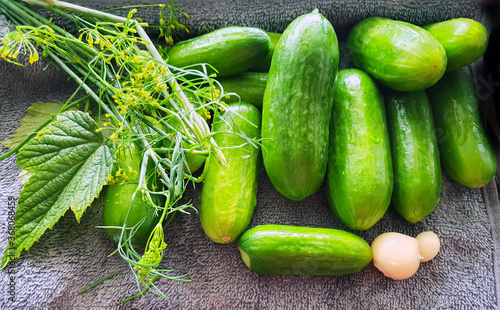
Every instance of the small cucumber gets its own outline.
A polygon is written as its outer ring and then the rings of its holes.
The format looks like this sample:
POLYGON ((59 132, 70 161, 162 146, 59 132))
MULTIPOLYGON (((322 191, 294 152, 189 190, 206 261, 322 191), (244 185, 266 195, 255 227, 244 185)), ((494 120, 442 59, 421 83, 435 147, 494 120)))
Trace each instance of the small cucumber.
POLYGON ((363 20, 354 26, 348 35, 347 46, 352 60, 356 66, 369 74, 379 82, 389 88, 401 91, 410 91, 421 90, 431 86, 439 80, 446 70, 447 60, 445 50, 437 40, 428 32, 422 28, 405 22, 377 17, 371 17, 363 20))
POLYGON ((485 27, 480 23, 474 20, 466 18, 457 18, 428 25, 423 27, 433 35, 445 49, 448 62, 446 71, 453 71, 465 67, 480 58, 485 52, 488 45, 488 33, 485 27))
POLYGON ((218 243, 228 243, 236 240, 247 227, 252 216, 255 205, 260 163, 260 149, 246 143, 244 138, 236 134, 242 132, 250 139, 256 139, 260 137, 260 131, 261 115, 257 108, 247 103, 241 103, 228 106, 222 115, 214 120, 213 129, 215 133, 214 138, 224 155, 227 162, 226 166, 220 165, 215 158, 211 157, 199 201, 199 214, 202 227, 209 238, 218 243), (236 133, 226 133, 231 130, 236 133))
POLYGON ((384 94, 387 114, 387 123, 390 138, 394 173, 394 187, 392 197, 392 204, 402 217, 411 223, 415 223, 421 220, 433 211, 439 202, 442 184, 440 160, 431 107, 425 91, 401 92, 386 90, 384 94))
MULTIPOLYGON (((221 77, 233 75, 245 71, 266 57, 270 49, 270 39, 267 33, 260 29, 249 27, 235 27, 230 27, 222 28, 192 39, 180 42, 172 47, 168 52, 169 62, 172 65, 179 68, 183 68, 187 66, 204 63, 210 64, 218 71, 217 76, 221 77)), ((213 72, 208 66, 209 73, 213 72)))
MULTIPOLYGON (((184 168, 184 173, 190 175, 194 173, 200 169, 203 165, 205 163, 206 157, 207 156, 193 154, 185 152, 184 156, 186 160, 186 164, 184 168)), ((172 149, 174 145, 171 141, 165 139, 164 146, 166 148, 172 149)), ((186 148, 186 149, 193 146, 189 145, 188 145, 184 147, 186 148)), ((171 156, 171 153, 168 155, 171 156)))
POLYGON ((267 173, 274 187, 284 196, 293 200, 301 200, 315 193, 323 183, 328 156, 328 125, 330 121, 334 85, 339 63, 338 41, 333 27, 325 17, 316 11, 297 17, 287 28, 281 37, 273 55, 264 97, 262 115, 262 147, 264 163, 267 173))
POLYGON ((234 76, 216 79, 221 83, 225 93, 229 93, 233 92, 240 96, 231 96, 228 98, 226 97, 222 100, 227 103, 237 102, 240 100, 252 104, 260 109, 262 108, 264 94, 267 82, 267 73, 255 72, 245 72, 234 76))
MULTIPOLYGON (((129 229, 141 223, 131 240, 131 244, 137 248, 144 248, 148 240, 150 235, 160 218, 158 213, 153 205, 148 203, 148 199, 138 188, 139 174, 142 160, 142 156, 138 149, 132 144, 121 146, 117 154, 117 161, 113 170, 113 176, 117 176, 108 186, 104 202, 103 211, 103 226, 112 226, 116 228, 109 227, 105 229, 107 235, 111 241, 117 245, 121 237, 122 230, 121 228, 124 224, 129 229)), ((158 178, 155 175, 148 179, 148 186, 160 186, 158 178)), ((162 196, 153 195, 151 198, 157 205, 163 205, 162 196)), ((128 237, 128 233, 121 238, 123 243, 128 237)))
POLYGON ((266 57, 255 65, 249 69, 249 71, 258 72, 263 72, 267 73, 269 71, 272 58, 275 48, 282 34, 278 33, 267 32, 270 38, 270 50, 266 57))
MULTIPOLYGON (((206 158, 205 156, 192 154, 185 152, 186 164, 183 171, 187 174, 191 174, 199 170, 204 163, 206 158)), ((165 137, 161 137, 154 129, 148 128, 143 128, 149 139, 153 147, 159 147, 163 148, 172 149, 173 147, 173 143, 170 139, 165 137), (157 141, 162 141, 158 145, 157 141)), ((146 116, 146 120, 150 122, 154 126, 166 133, 171 134, 173 133, 173 129, 167 127, 162 124, 159 120, 154 118, 150 116, 146 116)), ((180 121, 176 118, 170 118, 168 121, 171 126, 175 128, 180 128, 180 121)), ((166 156, 171 156, 170 151, 166 156)), ((184 146, 186 149, 190 146, 184 146)))
POLYGON ((438 83, 427 91, 432 108, 441 160, 444 168, 453 179, 464 186, 471 188, 479 188, 489 183, 495 175, 496 169, 496 160, 494 152, 488 139, 481 114, 478 100, 476 96, 476 88, 473 80, 468 74, 461 70, 446 73, 438 83))
POLYGON ((328 167, 326 182, 326 192, 329 203, 336 216, 350 229, 365 230, 373 226, 385 213, 390 203, 393 186, 393 174, 389 140, 386 124, 384 107, 382 99, 374 81, 363 71, 356 69, 347 69, 339 71, 335 91, 332 118, 330 128, 330 145, 328 167))
POLYGON ((245 265, 252 271, 265 274, 278 275, 341 275, 354 273, 362 269, 372 261, 372 251, 367 242, 360 237, 350 232, 334 229, 278 225, 262 225, 247 230, 238 241, 240 255, 245 265))

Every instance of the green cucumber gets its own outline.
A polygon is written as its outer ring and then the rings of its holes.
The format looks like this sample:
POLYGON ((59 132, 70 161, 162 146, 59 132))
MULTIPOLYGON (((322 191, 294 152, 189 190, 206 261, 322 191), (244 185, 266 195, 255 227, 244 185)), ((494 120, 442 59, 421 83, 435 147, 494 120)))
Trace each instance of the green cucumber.
POLYGON ((255 65, 249 69, 249 71, 258 72, 263 72, 267 73, 269 71, 272 58, 275 48, 282 34, 278 33, 267 32, 270 38, 270 50, 266 57, 255 65))
POLYGON ((221 116, 215 118, 213 126, 214 138, 224 155, 227 162, 223 167, 215 158, 211 157, 201 193, 199 203, 199 214, 202 227, 209 238, 218 243, 228 243, 236 240, 247 227, 251 219, 255 205, 260 163, 260 148, 247 144, 244 138, 236 134, 241 132, 251 139, 258 139, 260 135, 261 114, 257 108, 247 103, 241 103, 228 106, 221 116), (226 133, 231 131, 236 133, 226 133))
POLYGON ((327 198, 334 213, 350 229, 365 230, 373 226, 385 213, 390 203, 393 186, 393 174, 389 138, 386 124, 384 106, 382 99, 374 81, 363 71, 356 69, 347 69, 339 71, 336 84, 332 118, 330 125, 330 145, 326 187, 327 198))
POLYGON ((282 35, 273 55, 264 96, 262 115, 262 149, 265 169, 274 187, 284 196, 293 200, 301 200, 317 191, 323 182, 328 156, 328 125, 330 121, 334 85, 339 63, 338 41, 333 27, 325 17, 316 11, 299 17, 290 24, 282 35))
POLYGON ((401 92, 388 90, 384 92, 387 115, 387 123, 390 138, 394 173, 394 187, 392 197, 392 204, 402 217, 413 224, 420 221, 434 210, 439 202, 442 184, 440 160, 431 107, 425 91, 401 92))
POLYGON ((362 269, 372 261, 372 251, 367 242, 360 237, 350 232, 334 229, 278 225, 262 225, 247 230, 238 241, 240 255, 245 265, 252 271, 264 274, 277 275, 341 275, 354 273, 362 269))
MULTIPOLYGON (((184 153, 185 158, 184 173, 190 175, 196 172, 202 167, 206 160, 206 156, 202 155, 194 154, 188 152, 189 148, 194 147, 184 141, 183 146, 186 150, 184 153)), ((173 150, 176 144, 170 139, 163 139, 163 147, 170 150, 173 150)), ((180 125, 178 120, 174 118, 175 119, 171 119, 170 124, 175 128, 179 128, 180 125)), ((174 130, 168 128, 164 131, 169 134, 173 134, 174 130)), ((171 158, 173 152, 169 151, 167 157, 171 158)))
MULTIPOLYGON (((151 233, 158 222, 160 217, 156 209, 148 200, 151 199, 155 204, 163 206, 163 196, 157 195, 153 195, 149 198, 138 188, 139 176, 142 158, 142 153, 135 147, 133 143, 121 145, 118 149, 116 162, 113 171, 113 176, 117 177, 111 181, 108 186, 104 201, 103 212, 103 226, 108 226, 105 230, 108 237, 113 243, 118 244, 121 238, 122 245, 128 237, 129 230, 134 227, 138 228, 131 240, 131 244, 137 248, 144 248, 148 240, 151 233), (122 226, 124 225, 129 229, 126 235, 122 236, 122 226)), ((148 187, 160 187, 159 177, 151 176, 148 180, 148 187)))
POLYGON ((255 72, 245 72, 234 76, 217 79, 220 83, 224 90, 224 93, 235 93, 239 96, 234 96, 224 97, 223 101, 227 103, 242 101, 252 104, 260 109, 262 108, 264 94, 267 82, 267 73, 255 72))
MULTIPOLYGON (((189 153, 186 151, 184 154, 185 158, 185 162, 184 173, 190 175, 194 173, 200 169, 203 165, 205 163, 206 157, 206 156, 189 153)), ((164 147, 170 149, 174 148, 174 143, 171 141, 165 138, 164 147)), ((193 146, 190 145, 184 146, 187 150, 188 149, 193 146)), ((171 156, 171 153, 168 155, 171 156)), ((168 129, 167 132, 169 131, 168 129)))
MULTIPOLYGON (((173 149, 174 144, 170 138, 165 137, 161 137, 159 133, 150 128, 144 126, 143 130, 147 133, 148 139, 153 144, 150 146, 169 149, 173 149), (158 144, 157 141, 162 141, 158 144)), ((205 161, 206 157, 202 155, 198 155, 185 152, 186 164, 183 171, 187 174, 192 174, 201 168, 205 161)), ((150 116, 146 116, 146 120, 148 121, 162 131, 168 134, 173 134, 174 130, 161 123, 159 120, 154 118, 150 116)), ((172 117, 167 120, 166 121, 174 128, 180 129, 180 121, 176 118, 172 117)), ((191 145, 184 145, 187 150, 191 145)), ((168 158, 171 156, 171 152, 167 153, 168 158)))
POLYGON ((489 183, 495 175, 496 169, 496 158, 485 129, 476 93, 476 89, 473 79, 461 69, 457 71, 447 72, 441 80, 427 91, 432 108, 441 160, 444 168, 453 179, 464 186, 471 188, 479 188, 489 183))
MULTIPOLYGON (((251 27, 240 27, 234 26, 219 29, 198 37, 188 40, 180 42, 172 47, 168 53, 168 63, 176 67, 181 68, 197 64, 206 63, 214 67, 218 71, 217 76, 222 77, 237 74, 247 70, 254 65, 266 57, 270 49, 270 39, 267 33, 260 29, 251 27)), ((213 73, 213 70, 207 67, 208 73, 213 73)), ((201 69, 199 66, 195 69, 201 69)))
POLYGON ((471 64, 482 56, 486 50, 488 45, 488 33, 485 27, 480 23, 474 20, 466 18, 458 18, 427 25, 423 27, 433 35, 445 49, 448 62, 446 71, 451 71, 459 69, 471 64))
POLYGON ((363 20, 354 26, 348 36, 347 45, 352 61, 356 66, 369 74, 379 82, 391 89, 402 91, 412 91, 425 89, 436 83, 442 76, 446 70, 447 60, 445 51, 441 44, 428 32, 422 28, 405 22, 377 17, 372 17, 363 20))

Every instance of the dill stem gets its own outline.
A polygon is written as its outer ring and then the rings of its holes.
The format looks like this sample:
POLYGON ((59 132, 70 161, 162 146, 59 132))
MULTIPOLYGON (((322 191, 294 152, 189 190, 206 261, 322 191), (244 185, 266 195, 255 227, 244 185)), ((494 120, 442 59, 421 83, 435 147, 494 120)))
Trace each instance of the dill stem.
MULTIPOLYGON (((10 9, 11 14, 15 13, 22 19, 30 21, 33 25, 38 27, 50 24, 52 29, 57 30, 65 40, 78 45, 84 44, 63 29, 50 23, 47 19, 25 7, 19 6, 9 1, 4 0, 0 0, 2 4, 6 5, 6 9, 10 9)), ((98 102, 103 109, 108 113, 114 115, 115 113, 108 108, 94 91, 83 81, 55 54, 50 50, 48 50, 48 54, 54 61, 60 65, 62 69, 80 85, 83 89, 89 93, 92 98, 98 102)), ((46 7, 46 3, 36 0, 27 0, 26 2, 38 5, 40 3, 45 5, 42 6, 46 7)), ((2 155, 0 159, 4 159, 2 155)), ((89 49, 84 51, 89 52, 89 49)), ((9 151, 6 155, 11 153, 9 151)))
MULTIPOLYGON (((134 19, 133 21, 136 25, 137 35, 146 42, 145 46, 150 53, 154 60, 165 66, 169 84, 176 95, 180 99, 184 106, 189 112, 189 119, 185 120, 183 114, 180 121, 186 124, 193 132, 198 142, 202 142, 207 135, 209 134, 210 130, 208 126, 201 116, 195 111, 193 106, 185 94, 175 78, 165 62, 142 26, 147 26, 147 23, 141 23, 134 19)), ((27 3, 40 6, 46 8, 55 8, 67 10, 100 19, 106 21, 117 23, 125 23, 129 19, 122 17, 104 12, 87 8, 77 5, 57 0, 52 0, 51 2, 47 2, 40 0, 25 0, 27 3)), ((164 96, 169 97, 169 93, 165 90, 163 90, 164 96)), ((171 96, 170 100, 176 108, 176 105, 173 98, 171 96)), ((221 161, 225 162, 223 155, 219 154, 218 158, 222 155, 221 161)))
MULTIPOLYGON (((146 292, 150 289, 150 285, 152 285, 148 283, 140 292, 121 301, 121 303, 125 303, 139 297, 143 296, 145 292, 146 292)), ((157 275, 154 275, 150 281, 152 283, 156 281, 161 276, 156 274, 157 275)))
POLYGON ((19 5, 7 0, 0 0, 0 2, 4 5, 5 9, 5 11, 9 13, 10 16, 15 15, 18 22, 21 20, 29 22, 35 25, 35 26, 39 26, 44 25, 39 21, 31 15, 27 13, 22 9, 21 9, 19 5))
POLYGON ((91 97, 97 102, 98 102, 103 109, 104 110, 108 113, 112 115, 114 115, 113 111, 105 104, 102 101, 97 94, 74 73, 60 58, 51 51, 49 49, 49 55, 54 61, 60 65, 63 70, 67 72, 79 85, 81 85, 84 90, 88 92, 91 97))
POLYGON ((123 10, 128 9, 143 8, 156 7, 160 7, 160 9, 162 5, 160 4, 140 4, 136 5, 129 5, 116 8, 107 9, 106 12, 109 12, 123 10))
MULTIPOLYGON (((24 0, 26 3, 42 7, 49 9, 56 8, 73 12, 80 13, 80 14, 100 19, 101 20, 116 23, 122 23, 127 21, 127 18, 122 17, 104 12, 88 8, 74 4, 62 1, 54 0, 50 1, 36 0, 24 0)), ((138 23, 146 26, 147 26, 147 23, 138 23)))
POLYGON ((80 294, 82 294, 93 288, 106 280, 118 275, 122 273, 122 272, 118 271, 120 272, 116 272, 102 278, 93 283, 80 291, 80 294))

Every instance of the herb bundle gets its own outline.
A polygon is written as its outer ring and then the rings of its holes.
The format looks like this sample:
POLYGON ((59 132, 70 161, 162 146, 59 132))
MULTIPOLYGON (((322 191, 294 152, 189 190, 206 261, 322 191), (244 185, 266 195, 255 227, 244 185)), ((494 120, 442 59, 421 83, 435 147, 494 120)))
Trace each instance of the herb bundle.
MULTIPOLYGON (((7 33, 0 44, 0 57, 19 66, 18 55, 26 55, 29 63, 37 62, 42 56, 63 69, 77 83, 78 88, 58 112, 0 158, 5 159, 18 151, 17 163, 30 177, 21 190, 15 224, 15 234, 2 258, 2 268, 30 247, 71 208, 79 222, 85 210, 100 193, 104 185, 113 183, 123 173, 115 167, 117 153, 131 151, 129 145, 138 146, 142 159, 135 195, 143 195, 161 217, 154 229, 142 254, 132 246, 131 240, 138 227, 130 229, 124 223, 116 252, 128 262, 136 277, 140 296, 146 290, 151 289, 160 296, 164 296, 154 283, 157 278, 184 279, 180 276, 167 276, 168 270, 158 269, 166 245, 163 239, 163 227, 170 222, 176 212, 187 212, 191 204, 178 204, 189 183, 203 181, 204 171, 196 177, 189 170, 186 156, 195 155, 216 158, 220 164, 225 165, 224 156, 214 140, 208 121, 225 107, 221 100, 220 86, 208 75, 206 65, 200 70, 172 67, 163 58, 144 29, 148 25, 133 18, 137 9, 132 9, 126 18, 60 1, 26 0, 28 4, 42 7, 73 21, 76 30, 70 31, 59 27, 21 2, 12 0, 0 0, 0 12, 16 25, 16 29, 7 33), (153 173, 159 176, 162 186, 151 188, 145 183, 150 172, 153 166, 153 173), (73 109, 84 103, 96 106, 97 116, 93 119, 87 109, 80 111, 73 109), (165 203, 158 204, 149 198, 153 195, 163 195, 165 203)), ((180 12, 176 6, 158 6, 162 10, 167 9, 171 14, 161 34, 171 43, 173 28, 185 29, 175 18, 174 12, 180 12)))

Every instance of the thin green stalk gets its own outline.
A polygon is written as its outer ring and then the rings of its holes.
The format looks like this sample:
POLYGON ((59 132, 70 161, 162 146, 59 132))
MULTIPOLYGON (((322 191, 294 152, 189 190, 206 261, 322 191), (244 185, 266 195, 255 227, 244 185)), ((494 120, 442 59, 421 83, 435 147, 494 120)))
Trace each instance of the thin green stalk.
POLYGON ((107 112, 105 113, 113 114, 113 113, 106 104, 103 103, 97 94, 76 75, 62 60, 50 51, 49 50, 49 55, 54 61, 60 65, 63 70, 67 72, 70 76, 72 78, 80 85, 82 85, 82 88, 89 93, 89 94, 94 100, 100 104, 102 108, 107 112))
MULTIPOLYGON (((199 125, 199 122, 201 122, 201 116, 196 113, 193 106, 189 101, 187 97, 179 85, 176 79, 168 79, 169 83, 172 88, 174 93, 179 96, 185 107, 190 111, 191 111, 190 115, 191 121, 195 118, 195 123, 199 125)), ((137 30, 138 34, 141 38, 147 42, 146 47, 151 54, 155 60, 164 65, 166 69, 166 75, 169 77, 173 75, 173 74, 170 70, 151 40, 140 24, 137 24, 137 30)), ((202 141, 207 132, 201 132, 199 126, 191 126, 194 132, 197 137, 198 141, 202 141)), ((192 122, 187 121, 187 122, 190 126, 192 122)), ((202 126, 202 129, 205 130, 206 126, 202 126)), ((170 100, 173 101, 173 99, 170 100)))
MULTIPOLYGON (((121 301, 121 303, 125 303, 139 297, 143 296, 150 288, 150 287, 148 284, 147 286, 143 288, 140 292, 121 301)), ((153 282, 160 278, 160 275, 154 275, 152 279, 151 278, 151 282, 153 282)))
MULTIPOLYGON (((53 0, 51 6, 68 10, 83 14, 87 14, 103 20, 118 23, 124 23, 128 21, 128 18, 121 17, 103 12, 98 11, 61 1, 53 0)), ((136 25, 137 35, 146 42, 145 46, 155 60, 164 65, 167 69, 166 76, 171 76, 173 75, 148 35, 147 34, 142 26, 148 24, 140 23, 136 20, 132 20, 136 25)), ((193 106, 189 101, 187 97, 184 93, 175 79, 168 79, 170 85, 175 93, 179 96, 183 103, 189 110, 193 110, 193 106)), ((41 3, 41 6, 48 6, 45 2, 38 0, 26 0, 28 3, 37 4, 41 3)), ((203 136, 201 132, 197 133, 199 139, 203 136)), ((195 118, 200 117, 196 112, 195 118)), ((165 93, 166 97, 168 97, 168 93, 165 93)), ((199 130, 199 128, 195 129, 199 130)))
POLYGON ((190 180, 196 183, 199 183, 204 180, 205 177, 208 171, 208 166, 209 168, 212 156, 208 155, 205 161, 205 162, 203 170, 200 176, 196 178, 189 175, 186 175, 185 177, 190 180))
MULTIPOLYGON (((127 18, 122 17, 96 10, 84 7, 74 4, 66 2, 56 0, 52 0, 48 2, 40 0, 25 0, 26 3, 50 9, 51 7, 74 12, 87 16, 105 21, 116 23, 123 23, 127 22, 127 18)), ((146 26, 147 26, 147 23, 141 23, 146 26)))
POLYGON ((23 18, 20 20, 24 21, 24 25, 28 21, 32 25, 38 27, 50 24, 52 28, 60 33, 68 33, 56 25, 52 24, 50 21, 26 7, 22 5, 12 1, 6 0, 0 0, 11 13, 12 14, 14 13, 19 15, 23 18))
MULTIPOLYGON (((36 19, 44 25, 48 25, 50 24, 53 29, 58 32, 62 34, 67 32, 63 29, 56 25, 52 23, 47 19, 43 16, 38 14, 33 14, 33 10, 32 10, 27 7, 23 5, 19 5, 18 7, 22 10, 29 14, 35 19, 36 19)), ((54 13, 59 14, 61 14, 61 16, 65 16, 67 14, 61 11, 59 11, 54 13)))
MULTIPOLYGON (((196 182, 202 180, 207 170, 207 165, 198 179, 184 172, 186 149, 182 146, 189 141, 194 149, 189 152, 208 155, 207 164, 213 153, 220 163, 225 164, 225 159, 216 142, 206 121, 188 99, 184 91, 190 88, 194 92, 198 91, 202 93, 201 102, 210 101, 213 94, 205 97, 200 82, 196 83, 188 82, 182 75, 189 73, 199 74, 200 79, 207 80, 212 85, 206 73, 189 70, 178 69, 172 70, 164 60, 143 28, 146 24, 132 19, 133 11, 125 18, 60 1, 25 0, 27 3, 47 8, 59 15, 73 20, 83 34, 77 39, 65 30, 57 27, 43 17, 18 3, 11 3, 7 0, 0 0, 0 6, 4 7, 8 5, 20 7, 16 10, 2 9, 11 11, 18 23, 23 25, 25 18, 38 27, 48 25, 56 30, 56 34, 44 33, 39 37, 34 27, 21 29, 19 37, 12 35, 12 42, 23 43, 30 48, 32 39, 46 47, 46 54, 68 74, 98 104, 99 110, 109 115, 114 121, 115 130, 110 138, 118 141, 133 141, 143 145, 143 165, 140 171, 139 187, 148 194, 154 194, 145 185, 147 161, 152 159, 166 189, 157 193, 167 196, 167 202, 164 206, 159 225, 155 228, 148 241, 144 255, 138 255, 130 241, 140 222, 129 230, 124 223, 117 250, 122 258, 127 261, 135 275, 139 289, 144 286, 145 290, 152 289, 156 295, 164 296, 154 283, 158 278, 175 278, 161 274, 162 270, 155 270, 162 260, 165 247, 162 221, 171 222, 174 212, 190 208, 190 203, 176 207, 186 188, 185 180, 196 182), (151 146, 147 139, 151 131, 143 132, 142 126, 149 126, 144 120, 148 115, 164 117, 166 112, 166 121, 178 118, 180 126, 167 124, 173 131, 171 156, 161 157, 151 146), (61 10, 66 10, 91 17, 87 21, 75 15, 65 13, 61 10), (100 47, 93 45, 94 39, 103 43, 100 47), (144 56, 145 52, 139 44, 143 44, 149 55, 144 56), (144 117, 133 117, 140 113, 144 113, 144 117), (167 110, 168 101, 173 108, 167 110), (178 70, 182 73, 174 74, 178 70)), ((219 103, 216 101, 205 105, 216 110, 219 103)), ((18 46, 12 45, 12 51, 18 46)), ((9 44, 5 50, 9 52, 9 44)))
POLYGON ((20 8, 18 4, 8 0, 0 0, 3 4, 7 12, 8 10, 10 14, 16 14, 21 15, 23 19, 22 20, 26 22, 26 21, 32 24, 32 25, 41 26, 41 23, 35 18, 31 15, 30 15, 20 8))
POLYGON ((2 14, 3 14, 10 20, 16 23, 20 23, 19 19, 18 18, 15 14, 12 14, 11 10, 8 10, 8 9, 3 2, 0 2, 0 6, 2 14))
MULTIPOLYGON (((88 15, 107 21, 117 23, 126 23, 129 19, 110 14, 103 12, 90 9, 77 5, 61 1, 55 0, 49 5, 47 3, 40 0, 25 0, 28 3, 44 7, 51 6, 76 12, 81 14, 88 15)), ((181 100, 186 108, 193 113, 190 114, 190 120, 182 121, 190 126, 198 141, 202 141, 203 139, 209 131, 207 131, 208 125, 200 123, 206 123, 194 110, 193 106, 189 101, 187 97, 182 90, 177 81, 173 78, 168 80, 168 81, 174 92, 181 100), (197 126, 191 126, 192 123, 197 124, 197 126)), ((165 66, 167 76, 171 77, 173 75, 151 40, 143 28, 141 23, 136 20, 131 21, 136 24, 137 35, 146 42, 145 46, 152 56, 152 58, 165 66)), ((223 155, 221 153, 217 155, 225 162, 223 155)), ((163 91, 166 97, 169 97, 169 93, 164 90, 163 91)), ((175 104, 172 97, 171 101, 175 104)))
POLYGON ((119 271, 120 272, 116 272, 102 278, 90 285, 80 291, 80 294, 82 294, 86 292, 95 287, 106 280, 121 274, 123 273, 119 271))

